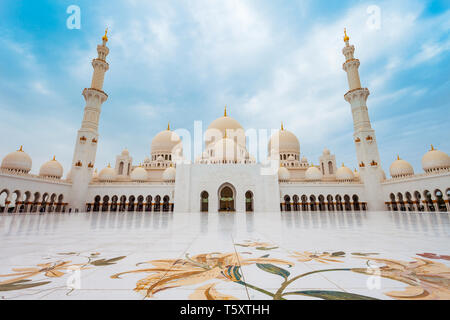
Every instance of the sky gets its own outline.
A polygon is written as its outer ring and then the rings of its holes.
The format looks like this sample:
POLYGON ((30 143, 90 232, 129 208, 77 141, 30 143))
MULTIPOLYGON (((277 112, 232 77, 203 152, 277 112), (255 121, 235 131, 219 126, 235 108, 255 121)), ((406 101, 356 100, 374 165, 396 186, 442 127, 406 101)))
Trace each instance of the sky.
POLYGON ((110 96, 102 108, 96 166, 101 170, 127 147, 136 165, 149 155, 152 138, 170 122, 173 129, 187 129, 193 133, 194 121, 202 121, 203 130, 215 119, 223 115, 223 106, 228 105, 228 114, 240 122, 245 129, 278 129, 283 120, 285 128, 296 134, 301 144, 301 154, 316 164, 325 146, 335 154, 338 164, 344 163, 351 168, 357 167, 350 106, 343 98, 348 89, 346 74, 342 69, 343 28, 347 28, 351 43, 356 46, 355 57, 361 60, 360 73, 362 84, 372 92, 367 102, 372 125, 376 133, 383 169, 388 173, 390 164, 399 156, 412 164, 416 173, 423 172, 420 158, 433 146, 445 152, 450 152, 450 6, 448 1, 376 1, 210 0, 94 1, 2 0, 0 8, 0 158, 22 146, 33 159, 33 174, 54 155, 63 164, 66 174, 70 168, 77 131, 81 123, 85 102, 81 94, 83 89, 90 86, 92 74, 91 60, 97 56, 96 47, 108 26, 110 54, 107 59, 110 65, 103 88, 110 96), (69 29, 67 8, 72 5, 80 7, 80 29, 69 29))

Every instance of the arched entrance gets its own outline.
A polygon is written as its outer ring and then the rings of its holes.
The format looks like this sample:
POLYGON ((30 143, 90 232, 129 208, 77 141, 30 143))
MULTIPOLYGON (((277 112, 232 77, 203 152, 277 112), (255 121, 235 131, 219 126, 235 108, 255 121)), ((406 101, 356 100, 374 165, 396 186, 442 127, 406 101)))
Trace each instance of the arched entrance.
POLYGON ((235 194, 234 189, 231 185, 225 184, 219 190, 219 212, 235 212, 235 194))
POLYGON ((201 194, 201 212, 208 212, 209 210, 209 196, 208 192, 204 191, 201 194))
POLYGON ((252 212, 254 211, 253 206, 253 193, 251 191, 247 191, 245 195, 246 201, 245 200, 246 208, 246 212, 252 212))

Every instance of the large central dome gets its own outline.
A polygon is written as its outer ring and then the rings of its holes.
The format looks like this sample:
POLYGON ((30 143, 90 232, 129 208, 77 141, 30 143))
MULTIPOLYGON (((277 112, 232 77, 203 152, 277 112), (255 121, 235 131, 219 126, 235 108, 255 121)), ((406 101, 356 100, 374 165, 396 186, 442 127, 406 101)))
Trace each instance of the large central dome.
POLYGON ((225 108, 224 116, 219 118, 215 120, 211 123, 206 131, 205 136, 205 142, 207 147, 212 141, 218 141, 225 137, 232 138, 236 142, 244 146, 245 146, 245 132, 243 128, 238 121, 228 116, 225 108))

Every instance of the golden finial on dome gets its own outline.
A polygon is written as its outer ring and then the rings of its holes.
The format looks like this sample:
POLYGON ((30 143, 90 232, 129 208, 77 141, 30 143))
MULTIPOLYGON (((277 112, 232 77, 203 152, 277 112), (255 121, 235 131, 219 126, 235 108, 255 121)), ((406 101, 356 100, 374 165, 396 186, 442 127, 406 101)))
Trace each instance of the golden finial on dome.
POLYGON ((227 117, 227 107, 225 104, 224 113, 224 117, 227 117))
POLYGON ((171 130, 170 127, 170 122, 168 122, 167 130, 170 131, 171 130))
POLYGON ((19 152, 23 152, 23 146, 21 145, 19 149, 20 150, 16 150, 19 152))
POLYGON ((108 27, 107 29, 106 27, 105 34, 102 39, 103 41, 108 42, 108 39, 107 35, 108 31, 108 27))
POLYGON ((350 38, 348 36, 346 30, 346 28, 344 28, 344 42, 348 42, 350 38))
POLYGON ((281 131, 284 131, 284 125, 282 121, 281 124, 281 131))
POLYGON ((110 168, 111 168, 111 164, 109 162, 107 167, 110 168))
POLYGON ((433 145, 431 143, 431 150, 429 151, 434 151, 435 149, 433 145))
POLYGON ((56 156, 54 154, 52 161, 56 161, 56 156))
POLYGON ((342 163, 342 167, 345 167, 345 165, 346 164, 342 163))

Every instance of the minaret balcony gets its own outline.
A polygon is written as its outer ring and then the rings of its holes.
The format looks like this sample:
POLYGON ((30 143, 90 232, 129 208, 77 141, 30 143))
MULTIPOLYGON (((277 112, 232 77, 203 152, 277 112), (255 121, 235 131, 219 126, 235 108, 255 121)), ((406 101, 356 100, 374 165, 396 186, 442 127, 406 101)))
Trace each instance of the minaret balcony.
POLYGON ((92 60, 92 65, 94 68, 94 69, 98 67, 102 68, 104 72, 105 72, 109 70, 109 64, 104 60, 97 58, 92 60))
POLYGON ((360 61, 357 59, 352 58, 352 59, 347 60, 343 65, 343 70, 347 72, 349 70, 353 67, 354 67, 358 68, 360 65, 360 61))
POLYGON ((348 91, 344 96, 345 100, 350 103, 352 100, 357 99, 362 99, 366 100, 369 95, 370 95, 370 91, 366 88, 358 88, 348 91))
POLYGON ((95 98, 99 99, 101 103, 103 103, 108 99, 108 95, 103 91, 98 89, 92 88, 85 88, 82 93, 85 99, 86 100, 90 99, 95 98))

